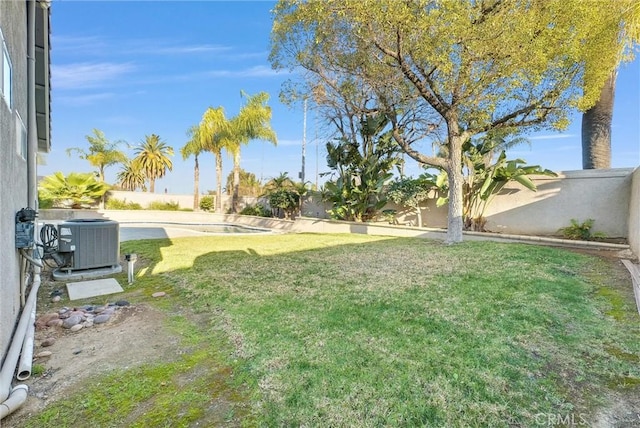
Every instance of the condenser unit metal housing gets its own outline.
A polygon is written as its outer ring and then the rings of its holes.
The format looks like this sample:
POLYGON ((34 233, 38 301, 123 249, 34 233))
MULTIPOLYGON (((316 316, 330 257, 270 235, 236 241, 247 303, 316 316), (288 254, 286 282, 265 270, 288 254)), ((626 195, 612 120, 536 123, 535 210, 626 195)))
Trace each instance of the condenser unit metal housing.
POLYGON ((58 225, 58 252, 65 256, 67 263, 61 270, 72 271, 119 266, 119 225, 116 221, 100 219, 78 219, 63 222, 58 225))

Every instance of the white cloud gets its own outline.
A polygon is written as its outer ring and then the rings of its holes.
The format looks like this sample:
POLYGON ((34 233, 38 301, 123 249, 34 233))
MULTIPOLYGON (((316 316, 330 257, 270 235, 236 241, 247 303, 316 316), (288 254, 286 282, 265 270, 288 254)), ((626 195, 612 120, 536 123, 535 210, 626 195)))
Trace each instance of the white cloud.
POLYGON ((208 77, 224 77, 235 78, 258 77, 273 77, 282 75, 287 73, 274 70, 267 66, 261 65, 256 66, 239 70, 214 70, 207 73, 208 77))
POLYGON ((112 98, 116 95, 112 93, 96 93, 94 94, 76 95, 60 96, 56 97, 55 101, 63 105, 72 106, 82 106, 91 105, 104 100, 112 98))
POLYGON ((51 69, 52 79, 52 84, 55 89, 77 89, 82 88, 97 87, 121 77, 135 70, 135 66, 130 63, 121 63, 102 62, 98 63, 78 63, 62 65, 52 65, 51 69))

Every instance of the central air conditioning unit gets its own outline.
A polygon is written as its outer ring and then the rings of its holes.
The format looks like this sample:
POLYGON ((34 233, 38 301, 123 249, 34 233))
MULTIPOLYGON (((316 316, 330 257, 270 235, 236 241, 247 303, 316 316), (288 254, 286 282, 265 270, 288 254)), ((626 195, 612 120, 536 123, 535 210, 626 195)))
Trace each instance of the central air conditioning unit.
POLYGON ((58 253, 63 256, 66 262, 60 269, 67 272, 99 268, 114 268, 119 267, 119 225, 116 221, 100 219, 77 219, 63 222, 58 225, 58 253))

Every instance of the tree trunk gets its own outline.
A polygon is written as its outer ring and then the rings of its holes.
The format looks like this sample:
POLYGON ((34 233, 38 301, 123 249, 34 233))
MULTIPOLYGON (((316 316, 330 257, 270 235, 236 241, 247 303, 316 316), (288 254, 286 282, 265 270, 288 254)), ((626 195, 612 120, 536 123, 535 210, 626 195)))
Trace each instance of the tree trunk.
POLYGON ((150 189, 150 193, 155 193, 155 180, 153 179, 149 179, 150 189))
POLYGON ((463 238, 463 186, 462 163, 462 138, 458 136, 449 136, 449 151, 447 165, 447 169, 449 189, 448 216, 448 222, 447 237, 445 242, 449 244, 462 242, 463 238))
POLYGON ((584 113, 582 119, 582 147, 583 169, 606 169, 611 167, 611 128, 613 109, 616 75, 615 69, 605 83, 601 91, 600 97, 596 104, 584 113))
POLYGON ((240 148, 234 153, 234 167, 233 171, 234 175, 233 185, 232 208, 232 213, 237 213, 238 211, 239 196, 240 174, 240 148))
POLYGON ((195 156, 194 177, 194 203, 193 208, 196 212, 199 208, 199 164, 197 155, 195 156))
POLYGON ((216 191, 215 208, 215 212, 222 213, 222 156, 220 152, 214 154, 216 162, 216 185, 217 183, 216 191))
POLYGON ((422 223, 421 212, 420 203, 418 203, 417 207, 416 205, 417 222, 417 226, 420 228, 422 228, 422 223))

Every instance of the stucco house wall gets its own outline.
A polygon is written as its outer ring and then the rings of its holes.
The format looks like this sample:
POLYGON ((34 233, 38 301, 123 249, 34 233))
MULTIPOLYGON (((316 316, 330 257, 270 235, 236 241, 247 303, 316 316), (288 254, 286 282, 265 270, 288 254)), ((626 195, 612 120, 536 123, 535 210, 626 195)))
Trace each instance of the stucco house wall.
MULTIPOLYGON (((0 74, 3 78, 0 83, 0 238, 0 312, 0 359, 3 363, 21 312, 21 283, 20 255, 15 246, 15 215, 20 209, 28 207, 37 210, 36 189, 36 152, 48 152, 50 148, 50 71, 49 40, 50 2, 46 0, 20 0, 0 1, 0 74), (6 73, 3 58, 5 54, 9 61, 11 73, 6 73), (33 38, 28 36, 30 24, 33 31, 33 38), (29 76, 29 69, 34 71, 33 80, 29 76), (30 63, 28 59, 30 55, 36 60, 30 63)), ((31 284, 25 280, 26 287, 31 284)))
POLYGON ((27 206, 27 161, 18 152, 19 129, 17 123, 19 115, 26 128, 27 124, 27 52, 26 1, 0 1, 0 28, 12 65, 12 105, 10 106, 0 96, 0 171, 0 235, 4 239, 0 240, 0 296, 0 354, 5 355, 20 309, 20 286, 19 255, 15 248, 15 215, 18 210, 27 206))

